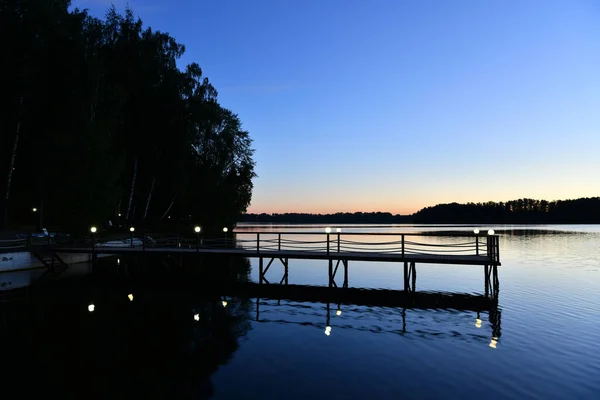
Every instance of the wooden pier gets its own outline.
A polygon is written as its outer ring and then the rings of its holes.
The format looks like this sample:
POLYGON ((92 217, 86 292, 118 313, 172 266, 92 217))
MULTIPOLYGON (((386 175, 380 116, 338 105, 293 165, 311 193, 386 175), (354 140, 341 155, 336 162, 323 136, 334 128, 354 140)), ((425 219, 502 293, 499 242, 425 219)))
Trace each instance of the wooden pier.
POLYGON ((404 272, 404 291, 415 292, 417 264, 446 264, 483 266, 486 296, 496 297, 499 284, 498 269, 500 265, 499 236, 493 234, 489 235, 459 232, 454 235, 443 235, 404 233, 302 232, 258 232, 238 231, 228 237, 226 233, 223 238, 204 238, 199 232, 194 236, 189 236, 144 233, 122 237, 117 240, 100 235, 93 234, 85 240, 76 241, 57 235, 37 240, 31 238, 10 242, 10 248, 17 251, 30 251, 41 259, 53 255, 73 253, 90 254, 94 260, 100 255, 184 255, 188 254, 238 256, 259 259, 259 284, 269 284, 267 273, 274 262, 280 262, 285 269, 280 284, 287 284, 290 260, 298 259, 317 260, 326 260, 328 264, 329 287, 338 288, 336 278, 341 267, 343 274, 342 288, 348 288, 349 266, 350 261, 375 262, 390 262, 402 265, 404 272))

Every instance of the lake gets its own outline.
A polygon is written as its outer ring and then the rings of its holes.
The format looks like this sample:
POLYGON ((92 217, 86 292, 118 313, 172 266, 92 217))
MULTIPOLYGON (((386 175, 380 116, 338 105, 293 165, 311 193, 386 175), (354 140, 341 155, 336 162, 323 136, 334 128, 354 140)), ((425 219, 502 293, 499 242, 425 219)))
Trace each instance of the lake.
MULTIPOLYGON (((171 283, 174 267, 162 261, 145 268, 139 260, 101 260, 104 271, 91 274, 89 265, 75 266, 54 282, 37 270, 0 275, 3 281, 48 281, 29 298, 25 289, 19 302, 3 296, 1 349, 4 377, 0 394, 13 393, 17 397, 41 393, 88 398, 301 399, 311 398, 380 399, 415 398, 422 399, 454 398, 473 399, 600 399, 600 225, 491 226, 500 236, 499 298, 496 314, 448 309, 417 309, 219 296, 203 274, 184 276, 185 286, 171 283)), ((482 266, 417 265, 416 291, 482 294, 485 286, 482 266)), ((349 286, 370 289, 403 289, 403 267, 390 263, 349 262, 349 286)), ((289 284, 326 286, 328 277, 327 261, 289 260, 289 284)), ((472 232, 472 225, 413 226, 409 225, 341 226, 343 232, 390 232, 457 231, 472 232)), ((257 260, 209 261, 212 270, 227 270, 227 276, 258 281, 257 260)), ((306 231, 323 233, 324 226, 245 226, 239 228, 254 231, 306 231)), ((278 282, 284 272, 281 264, 275 263, 268 272, 271 282, 278 282)))

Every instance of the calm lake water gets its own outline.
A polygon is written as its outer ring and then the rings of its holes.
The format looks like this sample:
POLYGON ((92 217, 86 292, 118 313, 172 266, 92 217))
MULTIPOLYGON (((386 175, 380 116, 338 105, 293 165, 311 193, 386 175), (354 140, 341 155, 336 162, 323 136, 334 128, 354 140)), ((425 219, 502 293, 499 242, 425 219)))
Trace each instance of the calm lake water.
MULTIPOLYGON (((55 282, 44 276, 41 288, 11 292, 16 301, 3 294, 0 356, 3 364, 2 398, 16 398, 39 393, 82 398, 295 399, 317 398, 332 399, 462 398, 467 399, 600 399, 600 226, 555 226, 492 226, 500 236, 500 250, 498 320, 490 320, 489 312, 478 313, 448 309, 408 309, 220 296, 211 289, 205 274, 185 275, 186 286, 172 283, 174 265, 153 259, 149 274, 139 260, 102 260, 103 271, 90 275, 90 266, 75 266, 55 282)), ((417 264, 417 291, 483 294, 484 286, 483 267, 417 264)), ((392 263, 349 262, 349 286, 373 289, 403 289, 403 269, 392 263)), ((328 277, 326 261, 289 260, 289 284, 326 286, 328 277)), ((219 274, 258 282, 257 260, 243 261, 208 261, 202 268, 219 274)), ((386 226, 342 226, 343 232, 370 232, 472 231, 473 226, 386 226)), ((41 271, 0 274, 0 283, 14 287, 40 278, 41 271)), ((324 226, 244 226, 244 230, 312 231, 322 233, 324 226)), ((271 282, 278 282, 284 272, 281 264, 275 262, 267 274, 271 282)))

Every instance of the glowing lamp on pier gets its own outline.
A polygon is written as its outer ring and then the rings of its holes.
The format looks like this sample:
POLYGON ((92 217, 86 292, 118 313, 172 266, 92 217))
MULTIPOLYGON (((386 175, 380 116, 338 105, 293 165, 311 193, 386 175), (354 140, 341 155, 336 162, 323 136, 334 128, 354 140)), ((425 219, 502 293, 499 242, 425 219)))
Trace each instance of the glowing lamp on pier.
POLYGON ((194 314, 194 319, 195 321, 199 321, 200 317, 199 314, 194 314))
POLYGON ((228 232, 228 228, 226 227, 224 227, 223 230, 224 233, 227 233, 228 232))
POLYGON ((118 213, 118 217, 121 217, 122 214, 120 213, 118 213))
POLYGON ((494 235, 494 233, 495 233, 493 229, 489 229, 491 230, 488 230, 488 235, 494 235))
POLYGON ((225 307, 227 306, 228 302, 224 300, 223 302, 222 300, 222 306, 225 307))
POLYGON ((89 306, 88 304, 88 310, 89 312, 93 312, 95 310, 95 306, 94 304, 90 304, 89 306))
POLYGON ((200 233, 201 232, 201 228, 200 226, 196 226, 194 229, 194 230, 196 233, 200 233))
POLYGON ((330 227, 326 227, 325 230, 325 231, 327 234, 331 233, 331 228, 330 227))
POLYGON ((336 233, 341 233, 341 228, 336 228, 336 233))
POLYGON ((474 234, 476 234, 476 235, 480 233, 480 230, 476 228, 475 230, 474 228, 474 234))
POLYGON ((94 226, 93 225, 90 229, 91 234, 92 233, 96 233, 97 232, 97 228, 94 226))
POLYGON ((37 212, 37 208, 34 207, 32 210, 34 213, 37 212))
POLYGON ((134 298, 133 294, 128 294, 128 299, 131 301, 133 301, 134 298))
POLYGON ((135 226, 134 228, 133 226, 129 228, 129 231, 133 233, 135 230, 135 226))

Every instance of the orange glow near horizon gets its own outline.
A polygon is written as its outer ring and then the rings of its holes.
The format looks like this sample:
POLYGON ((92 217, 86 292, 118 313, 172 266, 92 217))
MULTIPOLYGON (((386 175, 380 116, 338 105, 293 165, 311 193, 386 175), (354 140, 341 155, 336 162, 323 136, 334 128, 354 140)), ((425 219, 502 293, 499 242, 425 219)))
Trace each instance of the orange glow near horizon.
POLYGON ((521 196, 488 196, 481 194, 471 196, 471 192, 467 191, 463 193, 457 193, 453 196, 449 195, 439 197, 428 201, 423 199, 407 198, 397 201, 374 201, 370 199, 358 199, 353 203, 348 200, 337 201, 333 199, 317 200, 308 199, 302 202, 297 199, 282 198, 277 200, 257 201, 249 207, 247 212, 253 214, 259 214, 263 213, 270 214, 298 213, 325 214, 367 212, 388 212, 392 214, 410 215, 426 207, 430 207, 440 204, 445 204, 454 202, 463 204, 471 202, 476 203, 482 203, 490 201, 497 202, 505 202, 522 198, 527 198, 552 201, 574 199, 585 197, 597 197, 599 193, 584 191, 575 195, 566 195, 560 196, 556 194, 547 196, 531 193, 521 196))

